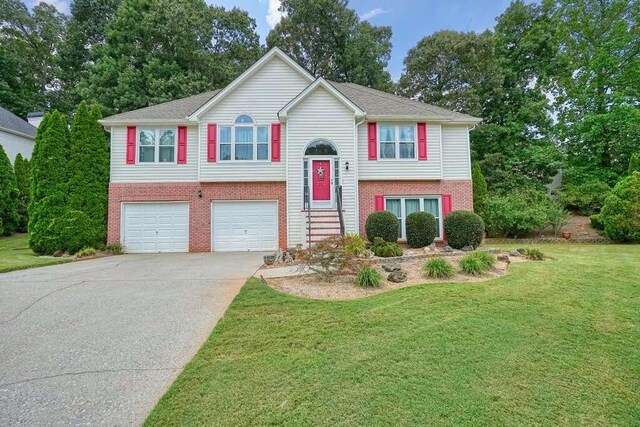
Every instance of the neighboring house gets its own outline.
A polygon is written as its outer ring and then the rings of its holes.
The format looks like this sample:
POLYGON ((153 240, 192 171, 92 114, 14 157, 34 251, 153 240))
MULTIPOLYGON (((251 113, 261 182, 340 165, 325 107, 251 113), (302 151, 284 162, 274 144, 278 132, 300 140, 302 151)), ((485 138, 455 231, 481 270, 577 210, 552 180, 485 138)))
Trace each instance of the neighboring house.
POLYGON ((19 152, 25 158, 30 159, 35 144, 34 139, 36 134, 37 128, 28 122, 22 119, 4 108, 0 107, 0 144, 4 149, 12 164, 19 152))
POLYGON ((120 241, 129 252, 269 250, 307 244, 341 231, 337 208, 341 200, 345 231, 364 233, 365 218, 376 210, 390 210, 400 218, 399 238, 405 239, 404 220, 409 213, 423 209, 434 214, 439 224, 439 236, 443 236, 442 219, 450 210, 472 210, 469 131, 480 119, 353 84, 331 82, 314 77, 278 49, 273 49, 225 88, 105 118, 100 122, 111 132, 111 178, 109 196, 108 242, 120 241))

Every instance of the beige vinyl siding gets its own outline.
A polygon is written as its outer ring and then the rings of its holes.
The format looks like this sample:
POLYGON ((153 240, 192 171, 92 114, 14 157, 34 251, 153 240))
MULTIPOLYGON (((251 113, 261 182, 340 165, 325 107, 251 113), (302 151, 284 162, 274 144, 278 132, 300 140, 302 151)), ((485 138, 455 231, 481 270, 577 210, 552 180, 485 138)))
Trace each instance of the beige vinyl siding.
POLYGON ((353 166, 356 161, 354 126, 355 120, 354 113, 332 95, 320 86, 291 110, 288 115, 288 150, 287 155, 289 160, 288 169, 287 191, 288 205, 288 242, 290 246, 305 242, 306 224, 306 219, 303 212, 303 166, 302 161, 307 144, 315 139, 325 139, 331 141, 338 149, 340 160, 340 180, 343 187, 343 206, 345 217, 345 227, 347 231, 357 232, 357 206, 356 193, 357 181, 356 172, 353 166), (344 170, 347 160, 351 166, 349 171, 344 170))
MULTIPOLYGON (((363 123, 358 126, 358 171, 360 180, 385 180, 442 179, 441 168, 441 161, 440 144, 441 128, 440 124, 431 123, 427 123, 427 160, 422 161, 410 159, 379 159, 375 161, 368 160, 368 132, 367 123, 363 123)), ((416 124, 409 122, 401 122, 389 121, 377 123, 402 124, 416 124)), ((417 131, 416 133, 416 157, 417 155, 417 131)))
POLYGON ((24 158, 30 159, 34 145, 34 140, 29 138, 24 137, 0 130, 0 146, 2 146, 12 164, 19 152, 24 158))
POLYGON ((278 122, 277 112, 299 94, 310 82, 278 57, 274 57, 252 76, 200 117, 201 149, 201 163, 200 180, 216 182, 253 181, 284 181, 286 177, 285 173, 286 125, 281 126, 281 162, 261 161, 251 161, 241 162, 227 161, 207 162, 207 123, 215 123, 219 126, 232 125, 238 114, 249 114, 258 125, 268 125, 278 122))
MULTIPOLYGON (((111 130, 111 182, 116 183, 172 182, 197 182, 198 154, 198 126, 187 126, 187 164, 165 163, 146 163, 126 164, 126 142, 127 126, 113 126, 111 130)), ((144 129, 167 128, 177 129, 176 125, 144 125, 144 129)), ((176 158, 177 156, 177 143, 176 145, 176 158)))
POLYGON ((469 131, 467 126, 442 126, 442 133, 443 159, 443 179, 471 179, 470 162, 469 131))

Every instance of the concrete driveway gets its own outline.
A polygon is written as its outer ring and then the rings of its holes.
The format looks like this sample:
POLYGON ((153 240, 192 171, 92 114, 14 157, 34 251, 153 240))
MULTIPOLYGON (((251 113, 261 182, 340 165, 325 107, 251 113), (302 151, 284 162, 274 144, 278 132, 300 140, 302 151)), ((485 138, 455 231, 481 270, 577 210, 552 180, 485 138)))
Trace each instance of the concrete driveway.
POLYGON ((0 275, 0 425, 69 425, 92 424, 123 425, 140 424, 183 367, 203 343, 245 281, 261 266, 263 253, 212 253, 206 254, 175 254, 127 255, 14 272, 0 275))

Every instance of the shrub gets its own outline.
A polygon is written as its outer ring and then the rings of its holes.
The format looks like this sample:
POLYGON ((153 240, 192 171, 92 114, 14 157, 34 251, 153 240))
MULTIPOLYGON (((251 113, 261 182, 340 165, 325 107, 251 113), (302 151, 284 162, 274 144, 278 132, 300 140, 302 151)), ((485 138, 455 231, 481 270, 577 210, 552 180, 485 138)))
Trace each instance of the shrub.
POLYGON ((115 255, 120 255, 124 253, 124 249, 121 243, 120 242, 116 242, 105 246, 105 252, 115 255))
POLYGON ((524 254, 527 259, 537 261, 541 261, 545 259, 546 257, 542 251, 536 248, 526 248, 524 254))
POLYGON ((487 184, 479 163, 475 163, 472 169, 473 202, 474 211, 481 215, 484 211, 486 206, 486 202, 488 195, 487 188, 487 184))
POLYGON ((600 212, 601 209, 611 189, 606 183, 597 179, 590 179, 579 183, 575 183, 571 182, 566 184, 559 193, 559 200, 566 208, 577 212, 582 215, 591 215, 600 212))
POLYGON ((553 231, 556 236, 560 233, 562 227, 568 224, 571 214, 565 210, 561 204, 557 203, 550 203, 546 210, 547 219, 547 223, 552 227, 553 231))
POLYGON ((45 232, 47 239, 46 249, 48 249, 46 253, 51 253, 57 250, 62 250, 69 253, 76 253, 87 246, 87 242, 95 242, 96 238, 95 229, 92 222, 84 212, 73 210, 68 210, 58 217, 51 220, 45 232))
POLYGON ((437 235, 437 223, 435 218, 432 214, 425 212, 415 212, 408 215, 406 219, 406 227, 407 243, 409 247, 414 248, 424 247, 430 245, 437 235))
POLYGON ((485 228, 484 222, 480 216, 472 212, 466 211, 455 211, 450 213, 445 217, 444 226, 448 244, 455 249, 460 249, 466 246, 478 247, 482 241, 485 228))
POLYGON ((76 253, 76 257, 81 258, 95 255, 97 251, 93 248, 91 247, 87 247, 82 249, 76 253))
POLYGON ((330 280, 332 275, 355 272, 360 264, 361 260, 354 256, 347 247, 348 238, 344 236, 336 235, 322 240, 306 250, 299 252, 299 259, 312 270, 320 274, 324 280, 330 280))
POLYGON ((18 230, 20 221, 20 217, 18 212, 19 204, 19 192, 13 168, 10 161, 1 145, 0 146, 0 235, 8 236, 18 230))
POLYGON ((469 254, 460 259, 459 262, 462 271, 466 274, 475 276, 484 274, 490 269, 483 260, 473 254, 469 254))
POLYGON ((599 231, 603 231, 604 229, 604 225, 602 221, 601 214, 594 214, 589 217, 590 219, 590 223, 592 228, 599 231))
POLYGON ((437 257, 429 260, 425 262, 423 266, 423 270, 428 277, 437 278, 452 278, 455 274, 455 270, 451 264, 441 257, 437 257))
POLYGON ((510 193, 508 194, 490 197, 487 203, 487 207, 485 213, 485 218, 488 230, 491 235, 502 235, 516 237, 529 234, 533 231, 545 227, 549 222, 548 212, 553 203, 545 193, 530 190, 510 193))
POLYGON ((397 243, 388 242, 379 237, 375 237, 373 245, 369 248, 376 256, 381 257, 389 257, 402 256, 403 252, 397 243))
POLYGON ((373 267, 369 265, 363 265, 359 270, 356 278, 356 282, 358 286, 363 287, 379 287, 383 279, 381 273, 373 267))
POLYGON ((636 152, 631 155, 628 167, 628 174, 630 175, 634 173, 632 172, 640 172, 640 152, 636 152))
POLYGON ((360 235, 356 233, 347 233, 344 237, 344 241, 345 249, 355 257, 364 257, 367 252, 366 243, 364 239, 360 235))
POLYGON ((640 242, 640 172, 634 172, 634 173, 618 182, 607 199, 600 215, 601 220, 604 225, 604 231, 607 236, 613 240, 623 242, 640 242))
POLYGON ((370 214, 366 220, 365 227, 367 238, 370 242, 374 242, 376 237, 381 238, 388 242, 396 243, 398 238, 398 233, 399 225, 397 217, 392 212, 386 211, 378 211, 370 214))
POLYGON ((30 165, 29 160, 24 158, 19 152, 14 161, 14 169, 19 196, 18 210, 19 218, 19 223, 17 231, 26 233, 28 225, 28 213, 27 209, 29 204, 29 195, 30 165))

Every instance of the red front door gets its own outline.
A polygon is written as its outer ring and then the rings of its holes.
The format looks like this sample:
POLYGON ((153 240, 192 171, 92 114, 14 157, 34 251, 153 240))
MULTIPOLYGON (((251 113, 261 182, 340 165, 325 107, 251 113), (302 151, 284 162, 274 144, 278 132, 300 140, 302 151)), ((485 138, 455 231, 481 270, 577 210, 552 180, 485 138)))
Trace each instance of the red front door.
POLYGON ((313 201, 329 201, 331 198, 331 173, 330 160, 312 160, 312 169, 313 201))

